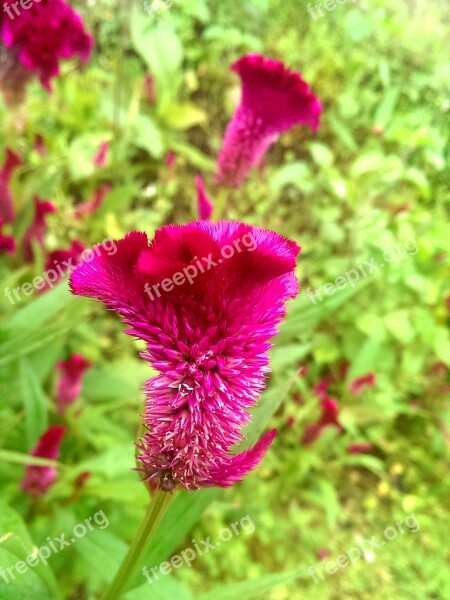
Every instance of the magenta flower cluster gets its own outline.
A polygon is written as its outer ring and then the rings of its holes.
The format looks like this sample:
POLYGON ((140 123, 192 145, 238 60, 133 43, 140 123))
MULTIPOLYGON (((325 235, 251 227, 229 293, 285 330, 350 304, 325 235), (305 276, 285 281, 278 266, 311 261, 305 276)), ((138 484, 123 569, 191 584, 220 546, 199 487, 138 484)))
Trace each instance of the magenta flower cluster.
POLYGON ((50 80, 59 74, 59 63, 61 59, 67 59, 77 56, 84 62, 88 59, 93 46, 93 38, 85 30, 81 17, 63 0, 42 0, 34 3, 25 10, 18 11, 13 7, 19 3, 6 0, 4 13, 0 13, 0 42, 25 70, 35 74, 40 80, 43 86, 50 91, 50 80))

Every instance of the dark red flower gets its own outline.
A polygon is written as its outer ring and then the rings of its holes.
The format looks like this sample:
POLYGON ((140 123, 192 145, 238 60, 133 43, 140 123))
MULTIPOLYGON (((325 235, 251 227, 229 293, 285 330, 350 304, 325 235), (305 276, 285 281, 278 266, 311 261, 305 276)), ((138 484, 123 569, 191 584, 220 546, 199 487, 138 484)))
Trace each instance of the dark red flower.
POLYGON ((108 141, 104 141, 100 146, 97 153, 96 154, 93 159, 93 163, 95 167, 101 168, 105 166, 107 161, 107 158, 110 146, 108 141))
POLYGON ((9 254, 13 254, 16 249, 16 243, 14 237, 10 236, 6 236, 2 234, 3 220, 0 216, 0 252, 5 252, 9 254))
POLYGON ((61 59, 68 59, 78 55, 82 61, 88 60, 93 46, 93 38, 86 33, 81 17, 63 0, 43 0, 34 3, 25 10, 17 9, 18 2, 6 0, 4 7, 4 13, 0 21, 0 40, 3 46, 9 50, 25 71, 38 76, 42 84, 47 90, 51 91, 50 80, 59 74, 59 63, 61 59))
POLYGON ((23 163, 20 157, 13 151, 9 148, 6 148, 6 153, 4 163, 0 171, 0 217, 3 221, 3 223, 8 223, 13 221, 15 217, 15 213, 12 195, 9 188, 12 175, 15 169, 22 165, 23 163))
POLYGON ((112 187, 110 184, 103 184, 101 187, 95 190, 91 199, 87 202, 76 205, 75 210, 75 215, 77 218, 81 218, 87 215, 95 213, 102 205, 105 198, 107 194, 111 191, 112 187))
POLYGON ((317 423, 307 425, 302 436, 301 441, 301 445, 310 445, 319 437, 323 430, 325 428, 329 426, 335 426, 341 433, 344 429, 338 420, 339 410, 337 401, 328 397, 324 397, 321 401, 321 415, 317 423))
POLYGON ((373 373, 369 373, 359 377, 350 382, 349 386, 349 390, 352 394, 357 395, 361 394, 361 393, 365 387, 374 387, 376 380, 376 375, 373 373))
POLYGON ((238 187, 255 165, 259 164, 268 148, 275 142, 282 133, 299 124, 308 125, 314 131, 318 128, 321 109, 320 101, 311 92, 309 87, 300 74, 290 70, 281 62, 254 54, 249 54, 240 59, 232 65, 231 70, 238 74, 242 83, 242 94, 240 103, 226 131, 218 162, 217 182, 232 187, 238 187))
POLYGON ((358 455, 364 453, 369 453, 371 452, 373 448, 373 444, 372 444, 368 442, 363 442, 355 443, 357 442, 353 443, 350 443, 348 447, 348 452, 351 454, 358 455))
MULTIPOLYGON (((22 491, 34 495, 44 495, 57 478, 57 468, 48 466, 38 466, 28 465, 21 486, 22 491)), ((57 460, 59 456, 59 449, 66 431, 65 426, 51 426, 41 437, 35 447, 31 452, 31 456, 53 460, 57 460)))
POLYGON ((58 370, 61 372, 57 383, 56 396, 57 411, 60 415, 64 414, 68 407, 77 400, 81 393, 83 380, 85 373, 93 364, 78 353, 61 362, 56 365, 58 370))
POLYGON ((204 188, 204 184, 201 176, 197 175, 195 178, 195 182, 197 190, 197 206, 198 210, 199 218, 203 220, 209 220, 213 212, 213 205, 211 201, 207 195, 204 188))
POLYGON ((33 220, 26 232, 23 241, 23 254, 25 262, 32 262, 33 258, 33 243, 38 243, 44 249, 45 233, 47 228, 46 215, 55 212, 57 209, 53 203, 47 200, 42 200, 37 196, 34 197, 35 209, 33 220))

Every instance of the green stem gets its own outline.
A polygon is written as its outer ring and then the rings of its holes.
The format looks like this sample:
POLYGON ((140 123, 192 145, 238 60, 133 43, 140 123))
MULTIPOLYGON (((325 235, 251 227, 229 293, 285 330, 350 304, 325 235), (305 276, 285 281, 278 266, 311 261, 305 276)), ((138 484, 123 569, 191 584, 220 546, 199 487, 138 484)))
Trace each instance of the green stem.
POLYGON ((170 493, 159 490, 157 490, 153 498, 152 502, 148 507, 143 521, 113 581, 105 595, 103 600, 118 600, 122 595, 128 582, 138 565, 139 561, 152 538, 167 508, 173 497, 170 493))

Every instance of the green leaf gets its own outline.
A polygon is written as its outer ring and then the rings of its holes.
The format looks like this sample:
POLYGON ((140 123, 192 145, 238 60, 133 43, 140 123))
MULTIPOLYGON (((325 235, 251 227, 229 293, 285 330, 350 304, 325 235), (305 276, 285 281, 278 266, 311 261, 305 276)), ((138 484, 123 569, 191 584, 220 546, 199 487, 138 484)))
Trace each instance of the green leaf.
POLYGON ((147 116, 139 115, 133 125, 134 134, 133 143, 138 147, 147 150, 149 154, 155 158, 159 158, 162 156, 164 149, 161 133, 151 118, 147 116))
MULTIPOLYGON (((0 599, 5 600, 29 600, 29 598, 46 600, 52 598, 59 598, 58 586, 49 564, 44 565, 41 559, 36 566, 30 567, 23 575, 14 571, 16 578, 7 585, 0 576, 0 599)), ((31 555, 35 555, 37 548, 33 543, 26 527, 20 516, 5 503, 0 503, 0 566, 4 568, 12 567, 18 560, 25 561, 31 555)))
POLYGON ((158 90, 162 94, 173 95, 177 88, 180 78, 181 66, 183 55, 182 45, 170 22, 159 20, 156 26, 148 19, 144 18, 141 7, 136 6, 132 12, 130 24, 131 38, 134 48, 144 61, 155 78, 158 90))
POLYGON ((278 586, 288 584, 300 579, 309 579, 310 575, 307 572, 307 567, 303 566, 293 570, 283 573, 275 573, 239 583, 214 588, 204 594, 197 596, 197 600, 229 600, 257 598, 259 600, 263 598, 268 598, 267 593, 278 586))
POLYGON ((185 130, 197 125, 204 124, 207 120, 207 116, 205 112, 193 104, 191 103, 186 103, 182 104, 170 104, 165 107, 164 113, 162 116, 164 121, 167 126, 177 130, 185 130))
POLYGON ((384 316, 384 320, 387 330, 400 342, 407 345, 415 336, 415 332, 413 328, 408 314, 406 310, 400 310, 384 316))
POLYGON ((148 582, 130 591, 124 596, 123 600, 148 600, 151 596, 151 600, 192 600, 192 596, 186 588, 174 578, 170 576, 159 574, 159 581, 148 582))
POLYGON ((38 439, 48 427, 48 423, 47 400, 33 370, 32 369, 28 360, 24 358, 21 360, 20 367, 21 384, 22 398, 25 410, 25 419, 27 446, 29 450, 34 446, 38 439))

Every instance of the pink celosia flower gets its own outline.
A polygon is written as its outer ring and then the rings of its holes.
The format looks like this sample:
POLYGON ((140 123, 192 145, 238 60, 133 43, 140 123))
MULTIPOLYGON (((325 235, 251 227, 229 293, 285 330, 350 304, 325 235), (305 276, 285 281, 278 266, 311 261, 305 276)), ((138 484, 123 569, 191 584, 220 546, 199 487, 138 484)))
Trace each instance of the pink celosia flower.
POLYGON ((374 387, 376 380, 376 375, 373 373, 369 373, 359 377, 350 382, 349 386, 349 390, 353 395, 358 395, 362 392, 365 387, 374 387))
POLYGON ((219 183, 233 187, 239 186, 254 166, 259 163, 270 145, 275 142, 282 133, 299 124, 308 125, 314 131, 318 128, 321 109, 320 101, 312 94, 308 85, 299 74, 290 70, 281 62, 258 55, 252 54, 243 57, 232 65, 231 70, 238 74, 242 83, 242 95, 240 103, 226 131, 222 148, 218 160, 218 168, 217 179, 219 183))
POLYGON ((41 200, 38 196, 34 196, 35 210, 33 219, 24 236, 23 243, 23 250, 24 260, 30 263, 33 259, 33 254, 32 243, 37 242, 43 249, 44 245, 44 238, 47 227, 46 218, 47 214, 55 212, 57 209, 53 203, 47 200, 41 200))
MULTIPOLYGON (((45 466, 34 466, 30 465, 26 467, 26 473, 21 485, 21 490, 32 495, 44 495, 55 481, 57 477, 57 471, 55 467, 45 466)), ((64 426, 51 426, 41 437, 35 447, 31 452, 31 456, 53 460, 57 460, 59 456, 59 450, 66 430, 64 426)))
POLYGON ((77 218, 81 218, 87 215, 95 213, 102 205, 105 198, 107 194, 111 191, 112 187, 110 184, 103 184, 101 187, 95 190, 91 199, 87 202, 79 204, 75 207, 75 215, 77 218))
POLYGON ((44 138, 41 134, 36 134, 34 142, 33 148, 41 157, 45 157, 48 154, 47 149, 44 138))
POLYGON ((0 216, 0 252, 5 252, 11 254, 15 253, 16 247, 16 243, 14 237, 10 236, 6 236, 1 233, 3 226, 3 220, 0 216))
POLYGON ((374 446, 370 443, 366 442, 361 442, 357 443, 350 443, 348 447, 348 453, 358 455, 364 453, 369 453, 372 451, 373 447, 374 446))
POLYGON ((0 218, 2 218, 4 223, 8 223, 14 221, 15 215, 13 200, 9 187, 14 170, 18 167, 23 164, 21 158, 14 152, 10 149, 6 147, 6 153, 4 162, 2 167, 0 170, 0 218))
POLYGON ((45 270, 47 274, 51 274, 51 278, 49 277, 52 285, 46 285, 39 291, 44 292, 50 287, 53 288, 56 283, 57 283, 68 273, 75 267, 85 247, 81 241, 75 239, 71 241, 71 246, 67 249, 58 249, 53 251, 48 254, 45 264, 45 270))
POLYGON ((172 151, 170 151, 166 153, 164 161, 165 161, 165 165, 170 169, 174 169, 176 165, 176 153, 172 151))
POLYGON ((61 371, 57 384, 56 391, 56 395, 57 413, 61 415, 64 414, 68 407, 77 400, 81 393, 83 380, 85 373, 92 365, 92 363, 79 354, 74 354, 67 359, 56 364, 57 369, 61 371))
POLYGON ((231 455, 231 448, 242 439, 242 427, 251 420, 248 409, 256 403, 263 389, 268 371, 270 340, 276 333, 278 324, 285 314, 285 302, 298 293, 298 282, 293 272, 300 247, 275 233, 236 222, 199 221, 183 226, 166 226, 157 231, 151 243, 144 233, 132 232, 116 243, 117 252, 110 257, 100 248, 101 254, 88 262, 81 262, 70 276, 73 293, 97 299, 119 312, 131 328, 126 332, 146 341, 147 349, 143 356, 161 373, 146 383, 145 422, 148 430, 138 447, 145 479, 167 491, 179 484, 188 490, 206 486, 230 486, 241 479, 259 463, 277 433, 269 431, 250 449, 238 455, 231 455))
POLYGON ((330 383, 329 379, 325 378, 324 378, 314 385, 312 392, 320 399, 323 399, 327 397, 327 394, 330 383))
POLYGON ((50 80, 59 74, 59 60, 68 59, 77 55, 84 61, 88 60, 93 44, 93 38, 86 33, 81 17, 63 0, 42 0, 38 3, 34 2, 25 10, 17 9, 18 3, 11 0, 6 0, 3 14, 0 23, 0 40, 6 48, 12 52, 24 69, 38 76, 43 86, 50 91, 50 80))
POLYGON ((332 425, 342 432, 343 428, 338 419, 339 409, 337 401, 328 397, 321 398, 321 415, 317 423, 307 425, 301 439, 301 444, 306 445, 312 444, 320 435, 325 428, 332 425))
POLYGON ((205 192, 203 180, 201 176, 197 175, 195 178, 195 182, 197 190, 197 206, 199 218, 203 220, 207 220, 211 217, 213 210, 213 205, 211 201, 205 192))
POLYGON ((155 81, 153 75, 148 75, 144 78, 143 87, 143 94, 145 99, 151 104, 155 103, 157 99, 157 95, 155 87, 155 81))
POLYGON ((97 153, 96 154, 93 159, 93 163, 95 167, 101 168, 105 166, 107 161, 107 158, 109 150, 109 142, 105 140, 100 146, 97 153))

